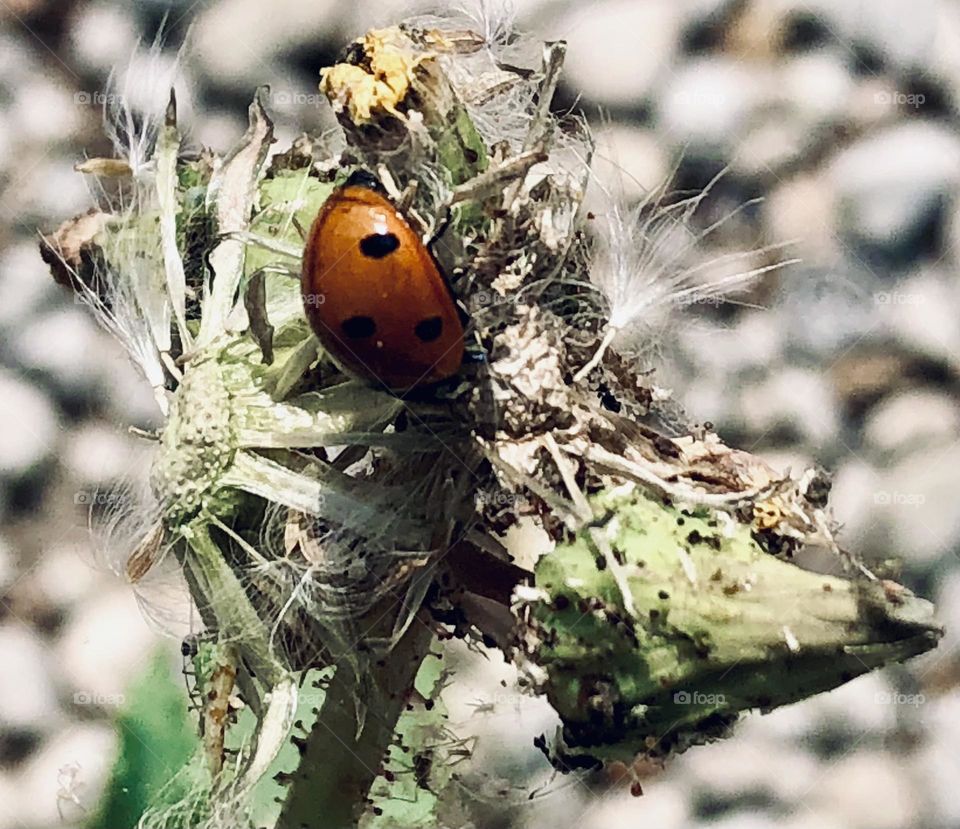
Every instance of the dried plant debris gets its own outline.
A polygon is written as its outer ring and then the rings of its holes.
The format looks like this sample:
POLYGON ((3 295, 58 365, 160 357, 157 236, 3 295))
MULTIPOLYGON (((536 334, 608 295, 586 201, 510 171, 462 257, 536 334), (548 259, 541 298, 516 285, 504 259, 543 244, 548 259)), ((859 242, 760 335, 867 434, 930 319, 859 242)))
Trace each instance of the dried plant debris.
MULTIPOLYGON (((343 130, 340 136, 300 136, 289 149, 277 148, 262 92, 250 106, 248 131, 228 154, 184 157, 173 96, 162 98, 134 131, 114 129, 118 159, 86 162, 84 173, 110 177, 100 209, 66 224, 42 245, 58 281, 68 284, 119 339, 152 387, 165 421, 155 446, 148 507, 114 523, 132 558, 111 564, 142 588, 163 562, 177 562, 209 637, 232 649, 237 696, 258 719, 257 738, 225 766, 217 735, 214 769, 233 776, 231 802, 239 803, 287 742, 296 709, 297 675, 334 666, 355 678, 353 712, 342 739, 371 741, 368 702, 426 656, 422 627, 503 648, 562 715, 565 729, 547 751, 562 768, 645 752, 658 756, 720 734, 742 709, 773 707, 840 684, 858 673, 931 648, 938 635, 928 604, 880 582, 837 547, 827 503, 829 480, 817 469, 784 478, 747 453, 728 448, 709 429, 667 430, 676 410, 645 357, 654 351, 649 332, 693 295, 716 296, 779 264, 767 250, 746 258, 746 271, 710 285, 686 256, 716 226, 696 228, 698 197, 671 201, 664 190, 636 209, 608 194, 605 216, 584 211, 594 141, 583 120, 550 111, 565 52, 562 42, 537 46, 495 26, 479 33, 463 20, 430 17, 366 33, 320 79, 343 130), (466 360, 456 377, 402 394, 346 374, 322 348, 307 323, 299 281, 306 230, 330 194, 358 168, 375 177, 430 245, 466 318, 466 360), (533 521, 559 546, 529 570, 513 564, 500 539, 507 528, 533 521), (808 542, 831 548, 850 566, 850 582, 807 573, 785 559, 808 542)), ((440 802, 422 752, 399 762, 390 754, 371 797, 378 810, 400 788, 440 802)), ((302 768, 285 778, 292 813, 314 813, 303 783, 320 770, 302 768)), ((373 785, 358 768, 351 786, 373 785)), ((296 738, 314 758, 313 737, 296 738)))

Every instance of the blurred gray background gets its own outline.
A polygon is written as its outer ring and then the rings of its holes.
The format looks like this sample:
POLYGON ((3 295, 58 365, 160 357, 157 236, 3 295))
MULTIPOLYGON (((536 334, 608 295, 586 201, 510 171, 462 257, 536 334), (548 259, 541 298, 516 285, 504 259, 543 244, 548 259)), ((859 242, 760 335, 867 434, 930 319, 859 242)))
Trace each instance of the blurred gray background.
MULTIPOLYGON (((762 455, 781 470, 819 462, 835 472, 833 504, 845 544, 875 562, 901 558, 904 583, 937 602, 949 635, 935 653, 768 716, 748 716, 732 741, 692 751, 662 769, 643 769, 645 796, 631 799, 625 785, 554 781, 546 798, 491 806, 485 827, 758 827, 898 829, 960 827, 960 383, 960 285, 955 262, 960 229, 960 3, 955 0, 592 0, 515 0, 517 24, 538 37, 570 41, 559 107, 578 105, 595 123, 602 143, 597 173, 636 201, 671 176, 674 189, 698 188, 728 167, 699 216, 703 225, 761 197, 705 242, 699 254, 705 263, 727 253, 791 241, 783 255, 803 261, 766 276, 734 303, 708 303, 685 309, 663 356, 665 374, 693 421, 711 421, 728 442, 762 455)), ((144 477, 143 453, 126 428, 156 423, 151 396, 112 340, 51 280, 37 253, 37 236, 91 205, 75 162, 110 151, 100 123, 107 76, 116 67, 124 94, 146 96, 147 48, 166 17, 165 67, 190 30, 177 93, 191 140, 224 151, 243 131, 247 105, 257 84, 270 83, 281 146, 299 132, 332 123, 316 92, 318 73, 351 37, 422 7, 393 0, 196 0, 0 0, 0 829, 37 829, 78 824, 97 797, 116 747, 113 713, 158 640, 128 587, 97 565, 88 524, 110 510, 118 482, 144 477)), ((497 685, 502 668, 489 665, 468 670, 452 707, 476 734, 482 762, 517 780, 549 777, 529 740, 542 729, 542 713, 497 685)), ((179 642, 164 639, 173 659, 179 642)))

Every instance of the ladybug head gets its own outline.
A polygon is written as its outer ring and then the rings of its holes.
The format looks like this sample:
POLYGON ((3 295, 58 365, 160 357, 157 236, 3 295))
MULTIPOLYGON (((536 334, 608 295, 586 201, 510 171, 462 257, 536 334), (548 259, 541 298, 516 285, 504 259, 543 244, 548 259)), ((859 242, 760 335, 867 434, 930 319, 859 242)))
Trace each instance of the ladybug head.
POLYGON ((366 188, 385 195, 385 189, 379 178, 368 170, 361 168, 356 168, 345 181, 344 186, 358 186, 366 188))

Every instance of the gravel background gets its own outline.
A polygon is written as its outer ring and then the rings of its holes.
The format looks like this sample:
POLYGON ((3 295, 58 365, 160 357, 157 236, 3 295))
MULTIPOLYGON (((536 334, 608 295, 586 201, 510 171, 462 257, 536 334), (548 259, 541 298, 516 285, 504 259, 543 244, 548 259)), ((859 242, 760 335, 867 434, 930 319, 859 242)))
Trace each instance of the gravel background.
MULTIPOLYGON (((698 187, 729 166, 707 206, 715 216, 762 196, 703 247, 704 262, 729 252, 795 239, 788 253, 803 262, 768 276, 741 303, 691 307, 670 333, 664 369, 694 420, 710 420, 730 443, 760 453, 780 468, 818 462, 835 471, 834 508, 847 545, 875 561, 902 558, 904 582, 937 602, 949 635, 936 653, 768 716, 749 716, 733 741, 689 752, 663 771, 651 770, 639 800, 617 786, 600 798, 574 782, 554 781, 552 795, 489 818, 489 826, 688 827, 902 828, 960 826, 960 568, 960 381, 960 288, 955 259, 960 231, 960 3, 946 0, 755 0, 746 3, 711 0, 527 0, 515 4, 522 29, 571 42, 561 100, 594 115, 603 139, 600 173, 638 199, 675 171, 677 188, 698 187)), ((87 519, 109 507, 116 482, 143 477, 143 456, 125 426, 154 424, 151 396, 113 342, 51 282, 36 252, 36 234, 87 208, 90 197, 73 163, 104 151, 99 106, 111 68, 131 65, 126 93, 135 96, 146 69, 137 38, 152 40, 165 13, 173 46, 192 28, 179 99, 194 141, 225 149, 241 132, 254 86, 269 81, 281 141, 330 121, 315 95, 317 73, 349 38, 412 7, 409 3, 227 0, 107 2, 0 0, 0 770, 0 829, 41 829, 78 823, 97 796, 117 741, 110 716, 158 641, 128 589, 96 565, 87 519)), ((543 711, 518 696, 492 691, 497 669, 489 666, 466 675, 451 705, 481 735, 479 764, 506 776, 545 774, 528 739, 542 729, 543 711)))

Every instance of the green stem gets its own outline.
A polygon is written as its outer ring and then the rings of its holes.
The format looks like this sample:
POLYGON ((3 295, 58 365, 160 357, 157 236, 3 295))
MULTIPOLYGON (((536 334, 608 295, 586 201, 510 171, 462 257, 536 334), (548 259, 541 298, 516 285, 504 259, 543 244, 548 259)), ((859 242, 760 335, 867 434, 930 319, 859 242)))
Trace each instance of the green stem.
POLYGON ((196 602, 206 602, 213 612, 219 635, 223 641, 236 643, 258 679, 268 687, 273 687, 285 678, 286 672, 271 650, 269 644, 268 630, 254 608, 236 575, 227 564, 220 549, 211 537, 207 520, 201 517, 182 530, 190 548, 186 558, 186 565, 194 582, 199 589, 199 594, 194 594, 196 602))
POLYGON ((392 741, 397 722, 410 694, 417 672, 430 647, 433 631, 416 619, 406 634, 385 658, 371 662, 371 672, 359 677, 347 659, 341 659, 329 686, 316 723, 308 737, 301 744, 301 763, 289 779, 290 788, 276 829, 347 829, 356 826, 383 758, 392 741))

